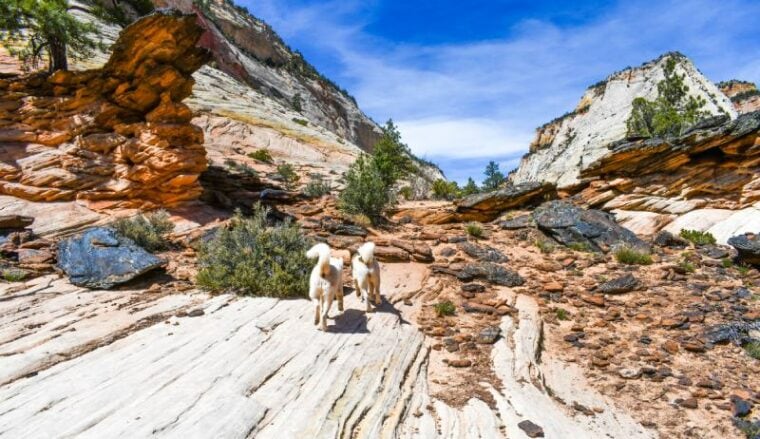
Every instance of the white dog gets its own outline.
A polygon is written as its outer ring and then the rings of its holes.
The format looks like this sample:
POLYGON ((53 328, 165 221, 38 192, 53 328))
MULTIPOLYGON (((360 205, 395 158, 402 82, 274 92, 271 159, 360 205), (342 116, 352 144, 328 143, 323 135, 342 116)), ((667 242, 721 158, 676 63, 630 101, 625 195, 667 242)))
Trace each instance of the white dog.
POLYGON ((367 313, 371 310, 370 305, 372 299, 377 307, 381 304, 380 287, 380 268, 378 263, 374 256, 375 244, 371 242, 367 242, 360 247, 352 260, 352 273, 355 285, 357 296, 365 300, 367 313))
POLYGON ((318 243, 306 252, 306 256, 311 259, 318 258, 317 264, 313 269, 310 276, 309 296, 315 305, 315 324, 321 324, 322 331, 327 331, 327 325, 326 320, 334 298, 337 298, 339 311, 343 311, 343 260, 339 258, 331 258, 329 245, 322 243, 318 243))

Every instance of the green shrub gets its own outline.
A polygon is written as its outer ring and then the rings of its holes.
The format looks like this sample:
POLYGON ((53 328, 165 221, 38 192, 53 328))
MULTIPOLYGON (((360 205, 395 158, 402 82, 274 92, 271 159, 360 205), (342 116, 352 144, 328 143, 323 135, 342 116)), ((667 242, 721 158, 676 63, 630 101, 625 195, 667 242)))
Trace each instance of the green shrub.
POLYGON ((729 258, 724 258, 721 260, 721 264, 723 268, 730 268, 734 266, 733 261, 729 258))
POLYGON ((409 186, 405 186, 401 188, 400 188, 398 192, 400 196, 401 196, 406 200, 411 200, 413 197, 413 191, 411 187, 409 186))
POLYGON ((308 125, 308 121, 304 119, 296 118, 292 118, 292 121, 298 124, 303 126, 307 126, 308 125))
POLYGON ((552 253, 555 249, 555 245, 550 241, 542 239, 538 239, 534 241, 535 246, 543 253, 547 254, 552 253))
POLYGON ((282 179, 284 183, 286 188, 290 190, 294 189, 297 185, 300 179, 299 175, 297 174, 293 165, 289 164, 282 164, 277 166, 277 173, 282 179))
POLYGON ((716 239, 712 234, 708 232, 703 232, 695 230, 682 229, 680 232, 680 236, 696 245, 701 245, 716 244, 716 239))
POLYGON ((745 276, 749 273, 750 269, 750 267, 746 265, 740 264, 739 264, 735 266, 735 268, 740 276, 745 276))
POLYGON ((760 342, 756 341, 751 341, 747 343, 743 346, 746 353, 750 356, 755 359, 760 360, 760 342))
POLYGON ((454 304, 450 301, 446 301, 437 303, 433 306, 436 313, 438 317, 446 316, 450 316, 455 314, 456 308, 454 304))
POLYGON ((260 149, 250 153, 246 155, 249 156, 248 157, 261 162, 269 164, 273 163, 273 158, 270 153, 268 149, 260 149))
POLYGON ((688 95, 689 88, 684 83, 685 74, 679 75, 674 71, 678 62, 675 56, 670 56, 667 60, 664 69, 664 79, 657 83, 658 95, 654 101, 650 101, 642 97, 635 98, 632 103, 632 110, 627 122, 628 137, 672 137, 681 135, 690 127, 709 114, 702 109, 706 103, 704 99, 688 95))
POLYGON ((303 192, 307 197, 312 198, 318 198, 328 194, 331 192, 331 187, 330 182, 321 177, 319 177, 311 180, 305 187, 303 192))
POLYGON ((243 295, 275 297, 307 297, 308 278, 313 262, 306 259, 305 252, 310 248, 310 243, 297 224, 287 221, 272 227, 267 227, 267 210, 259 205, 255 205, 252 217, 243 217, 239 212, 232 218, 228 227, 219 230, 214 238, 200 247, 198 261, 200 269, 196 279, 199 286, 215 292, 226 290, 231 290, 243 295))
POLYGON ((555 314, 558 320, 564 321, 569 320, 569 314, 566 309, 560 308, 556 308, 555 310, 555 314))
POLYGON ((300 93, 297 93, 293 96, 292 101, 292 108, 296 111, 300 113, 302 110, 302 98, 300 93))
POLYGON ((2 277, 5 281, 12 282, 17 282, 21 281, 27 277, 28 272, 18 269, 6 269, 2 271, 2 277))
POLYGON ((569 248, 575 251, 584 252, 590 252, 591 250, 590 246, 585 242, 573 242, 568 245, 569 248))
POLYGON ((440 200, 452 200, 456 198, 460 195, 460 190, 457 183, 453 181, 450 182, 442 179, 438 179, 433 182, 432 187, 432 198, 440 200))
POLYGON ((693 263, 686 259, 681 259, 683 260, 679 261, 678 266, 679 270, 684 273, 692 273, 696 271, 696 267, 693 263))
POLYGON ((620 247, 614 251, 614 256, 618 262, 629 265, 649 265, 653 263, 651 255, 647 252, 624 246, 625 247, 620 247))
POLYGON ((483 235, 483 230, 481 225, 475 222, 471 222, 467 224, 466 223, 465 229, 466 233, 470 236, 477 238, 481 238, 483 235))
POLYGON ((119 234, 132 240, 138 245, 148 251, 153 252, 169 249, 170 243, 166 235, 173 231, 174 225, 169 219, 169 214, 163 210, 159 210, 154 212, 139 215, 129 218, 122 218, 115 221, 111 225, 119 234))
POLYGON ((466 185, 462 187, 461 192, 461 196, 467 196, 479 193, 480 189, 473 179, 470 176, 466 185))
POLYGON ((351 166, 345 175, 346 186, 339 196, 338 206, 341 211, 350 215, 364 215, 374 223, 380 218, 387 207, 395 201, 389 188, 383 181, 374 161, 367 156, 361 155, 351 166))

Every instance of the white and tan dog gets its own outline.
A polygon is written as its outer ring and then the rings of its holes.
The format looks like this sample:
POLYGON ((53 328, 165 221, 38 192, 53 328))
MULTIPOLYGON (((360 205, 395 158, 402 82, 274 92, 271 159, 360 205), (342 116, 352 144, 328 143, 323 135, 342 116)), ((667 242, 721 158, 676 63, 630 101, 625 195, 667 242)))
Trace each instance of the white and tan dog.
POLYGON ((343 311, 343 260, 340 258, 331 258, 329 245, 322 243, 318 243, 306 252, 306 256, 311 259, 318 258, 317 264, 313 269, 310 276, 309 293, 309 297, 315 305, 315 324, 320 324, 323 331, 327 331, 327 325, 326 320, 334 299, 337 298, 339 311, 343 311))
POLYGON ((370 302, 372 299, 377 307, 381 304, 380 287, 380 268, 378 263, 374 256, 375 244, 371 242, 367 242, 360 247, 352 260, 352 275, 354 280, 357 296, 361 298, 366 304, 366 312, 371 312, 370 302))

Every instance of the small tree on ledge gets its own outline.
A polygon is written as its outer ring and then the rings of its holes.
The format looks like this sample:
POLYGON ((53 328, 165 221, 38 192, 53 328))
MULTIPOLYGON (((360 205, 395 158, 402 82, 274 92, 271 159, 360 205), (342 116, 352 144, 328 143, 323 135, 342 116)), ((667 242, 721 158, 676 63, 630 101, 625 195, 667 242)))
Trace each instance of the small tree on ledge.
POLYGON ((664 79, 657 84, 658 96, 653 102, 641 97, 635 98, 632 103, 633 107, 627 122, 628 137, 675 137, 680 135, 687 129, 709 114, 702 109, 706 103, 703 98, 688 95, 689 88, 684 83, 685 74, 680 75, 675 72, 677 62, 675 58, 669 57, 664 68, 664 79))
POLYGON ((93 49, 100 47, 100 43, 95 41, 92 36, 97 34, 97 28, 91 23, 80 22, 69 12, 67 0, 1 0, 0 5, 0 41, 13 55, 18 57, 27 67, 36 68, 46 54, 48 58, 48 71, 68 70, 68 55, 80 60, 92 55, 93 49))

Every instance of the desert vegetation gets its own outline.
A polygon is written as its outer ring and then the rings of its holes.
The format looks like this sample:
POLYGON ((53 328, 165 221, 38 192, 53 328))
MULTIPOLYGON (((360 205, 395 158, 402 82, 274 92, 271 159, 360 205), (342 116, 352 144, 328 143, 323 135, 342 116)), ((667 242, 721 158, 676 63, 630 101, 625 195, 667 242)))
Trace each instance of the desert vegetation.
POLYGON ((199 286, 212 291, 221 291, 230 290, 243 295, 279 297, 305 297, 307 293, 308 275, 313 265, 306 257, 306 252, 310 246, 310 240, 306 238, 297 224, 287 221, 271 226, 267 225, 267 209, 257 204, 253 209, 252 215, 247 217, 238 212, 232 219, 227 227, 218 230, 213 238, 199 248, 198 264, 200 268, 196 279, 199 286))
POLYGON ((174 228, 174 224, 169 220, 169 214, 164 210, 157 211, 138 215, 132 217, 119 219, 112 223, 112 227, 123 236, 129 238, 141 247, 149 251, 154 252, 168 249, 170 245, 168 234, 172 232, 174 228))

